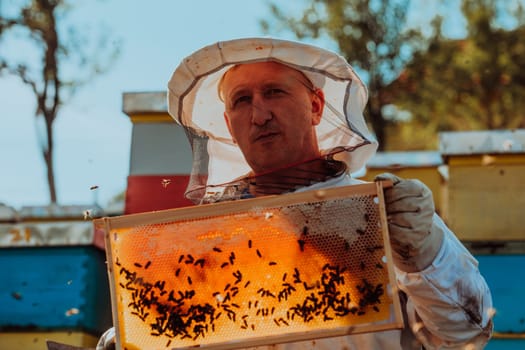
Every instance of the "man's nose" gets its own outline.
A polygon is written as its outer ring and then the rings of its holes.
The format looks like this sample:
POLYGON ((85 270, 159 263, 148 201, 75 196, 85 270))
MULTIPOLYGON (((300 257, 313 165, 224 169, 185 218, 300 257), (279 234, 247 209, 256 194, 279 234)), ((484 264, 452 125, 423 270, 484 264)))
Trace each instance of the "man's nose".
POLYGON ((256 125, 261 126, 265 124, 272 119, 272 113, 267 103, 266 103, 260 98, 255 97, 252 103, 252 123, 256 125))

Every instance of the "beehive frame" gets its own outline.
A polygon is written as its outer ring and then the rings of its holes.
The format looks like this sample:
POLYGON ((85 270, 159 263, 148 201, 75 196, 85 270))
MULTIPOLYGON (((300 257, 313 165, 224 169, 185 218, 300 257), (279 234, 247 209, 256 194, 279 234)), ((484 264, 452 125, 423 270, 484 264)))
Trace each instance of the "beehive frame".
POLYGON ((104 231, 111 293, 113 318, 116 331, 118 349, 183 349, 197 347, 213 349, 230 349, 400 328, 403 324, 393 271, 383 195, 383 183, 377 182, 328 189, 115 217, 96 219, 95 226, 104 231))

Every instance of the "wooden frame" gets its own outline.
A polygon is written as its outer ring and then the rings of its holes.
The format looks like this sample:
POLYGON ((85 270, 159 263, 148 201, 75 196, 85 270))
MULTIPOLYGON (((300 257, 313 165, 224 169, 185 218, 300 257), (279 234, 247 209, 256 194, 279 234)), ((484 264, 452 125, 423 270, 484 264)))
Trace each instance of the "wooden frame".
POLYGON ((195 347, 214 349, 230 349, 400 328, 403 323, 393 270, 382 187, 392 185, 378 182, 350 186, 153 212, 98 219, 95 225, 104 230, 112 303, 112 308, 118 348, 129 349, 147 347, 151 349, 183 349, 195 347))

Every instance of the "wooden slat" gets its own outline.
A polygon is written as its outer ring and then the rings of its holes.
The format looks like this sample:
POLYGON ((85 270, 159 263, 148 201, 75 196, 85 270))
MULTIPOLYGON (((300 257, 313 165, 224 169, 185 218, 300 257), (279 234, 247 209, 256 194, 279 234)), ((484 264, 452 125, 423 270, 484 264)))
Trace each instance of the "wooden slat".
MULTIPOLYGON (((368 195, 376 193, 376 185, 373 183, 362 184, 342 187, 318 190, 293 193, 282 195, 275 195, 249 199, 245 199, 241 201, 234 201, 208 204, 191 207, 187 207, 126 215, 108 218, 105 219, 110 222, 110 227, 114 229, 138 225, 154 224, 174 220, 179 221, 214 216, 226 215, 258 207, 284 206, 297 203, 322 200, 327 198, 331 199, 342 198, 349 195, 368 195)), ((388 187, 391 181, 383 181, 383 187, 388 187)))

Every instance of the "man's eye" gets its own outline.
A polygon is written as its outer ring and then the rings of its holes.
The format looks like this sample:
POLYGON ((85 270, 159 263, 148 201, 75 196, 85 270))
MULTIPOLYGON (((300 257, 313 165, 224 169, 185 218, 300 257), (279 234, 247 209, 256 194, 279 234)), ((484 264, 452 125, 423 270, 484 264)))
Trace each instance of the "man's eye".
POLYGON ((274 96, 280 95, 280 94, 284 93, 284 91, 280 89, 276 88, 272 88, 265 91, 265 95, 269 97, 274 96))
POLYGON ((250 96, 246 95, 242 95, 244 96, 240 96, 235 99, 234 100, 234 106, 239 105, 237 104, 243 103, 250 102, 251 99, 250 96))

